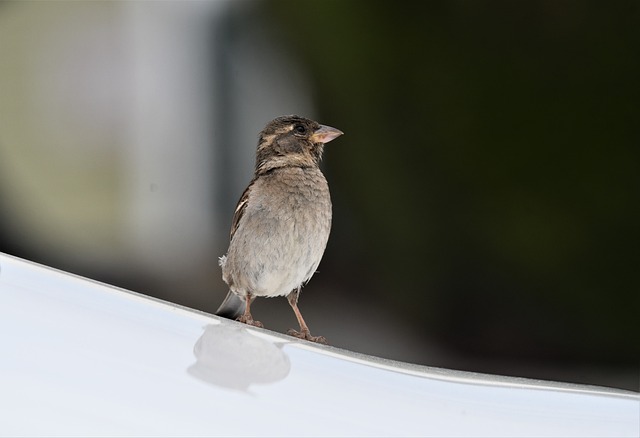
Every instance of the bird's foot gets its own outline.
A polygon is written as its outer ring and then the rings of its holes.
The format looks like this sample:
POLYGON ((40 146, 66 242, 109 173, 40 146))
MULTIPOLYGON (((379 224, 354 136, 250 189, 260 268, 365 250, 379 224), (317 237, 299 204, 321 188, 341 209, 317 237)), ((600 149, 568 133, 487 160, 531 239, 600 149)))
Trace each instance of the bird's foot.
POLYGON ((312 336, 308 330, 296 331, 298 330, 290 329, 287 332, 288 335, 298 338, 321 344, 327 345, 328 343, 325 337, 321 336, 312 336))
POLYGON ((264 325, 259 321, 254 320, 252 317, 246 317, 245 315, 241 315, 241 316, 237 318, 237 321, 244 323, 248 325, 260 328, 264 328, 264 325))

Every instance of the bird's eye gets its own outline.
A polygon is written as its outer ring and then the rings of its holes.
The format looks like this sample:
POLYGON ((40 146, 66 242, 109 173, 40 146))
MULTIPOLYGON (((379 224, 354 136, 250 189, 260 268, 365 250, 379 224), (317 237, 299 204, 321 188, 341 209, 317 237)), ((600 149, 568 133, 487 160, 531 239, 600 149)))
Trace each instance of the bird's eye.
POLYGON ((296 134, 302 134, 300 135, 306 134, 306 129, 303 125, 299 124, 298 124, 294 126, 294 130, 296 134))

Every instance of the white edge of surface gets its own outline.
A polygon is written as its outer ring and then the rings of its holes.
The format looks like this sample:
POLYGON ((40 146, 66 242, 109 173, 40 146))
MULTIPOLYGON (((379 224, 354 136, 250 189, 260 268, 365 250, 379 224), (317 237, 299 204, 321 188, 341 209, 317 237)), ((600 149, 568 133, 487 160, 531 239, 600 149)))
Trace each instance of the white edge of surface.
MULTIPOLYGON (((291 344, 295 343, 301 348, 360 364, 401 373, 452 382, 519 388, 540 389, 602 395, 638 399, 640 394, 630 391, 614 388, 580 384, 533 379, 528 378, 496 375, 440 368, 403 362, 369 355, 327 345, 316 344, 301 340, 270 330, 242 325, 247 330, 260 337, 271 339, 276 338, 291 344)), ((123 295, 129 299, 144 302, 151 305, 170 308, 175 311, 183 312, 207 322, 212 319, 229 324, 241 324, 209 313, 115 286, 0 252, 0 261, 5 258, 59 275, 69 276, 107 289, 114 293, 123 295)), ((0 275, 2 275, 2 264, 0 264, 0 275)))

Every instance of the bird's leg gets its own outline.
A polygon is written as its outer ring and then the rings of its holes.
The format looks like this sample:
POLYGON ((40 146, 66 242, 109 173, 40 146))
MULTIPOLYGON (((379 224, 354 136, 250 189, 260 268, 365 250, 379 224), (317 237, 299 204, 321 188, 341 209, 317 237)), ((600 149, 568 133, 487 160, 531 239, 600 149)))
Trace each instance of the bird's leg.
POLYGON ((256 298, 249 293, 247 293, 245 297, 245 301, 246 303, 244 311, 241 316, 237 318, 237 321, 253 326, 257 327, 262 328, 264 327, 262 323, 254 320, 251 314, 250 309, 250 305, 254 298, 256 298))
POLYGON ((300 326, 300 332, 293 329, 288 330, 287 334, 298 338, 307 340, 323 344, 327 344, 327 340, 322 336, 312 336, 308 327, 303 318, 299 309, 297 305, 299 294, 299 288, 290 293, 287 297, 288 301, 294 312, 300 326))

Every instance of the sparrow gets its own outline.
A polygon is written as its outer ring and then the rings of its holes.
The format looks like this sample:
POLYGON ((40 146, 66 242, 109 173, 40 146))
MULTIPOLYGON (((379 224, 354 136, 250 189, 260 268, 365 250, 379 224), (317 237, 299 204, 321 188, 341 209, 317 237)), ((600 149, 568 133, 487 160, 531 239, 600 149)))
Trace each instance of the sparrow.
POLYGON ((223 279, 230 290, 215 314, 254 326, 263 327, 262 323, 253 319, 250 308, 255 297, 267 297, 286 296, 300 326, 300 331, 291 329, 287 333, 298 338, 326 344, 326 338, 312 335, 298 307, 299 291, 314 275, 322 257, 329 237, 332 217, 332 207, 328 184, 319 167, 325 144, 344 133, 339 130, 296 115, 288 115, 271 120, 259 134, 254 175, 237 204, 231 225, 230 242, 227 253, 219 259, 223 279))

